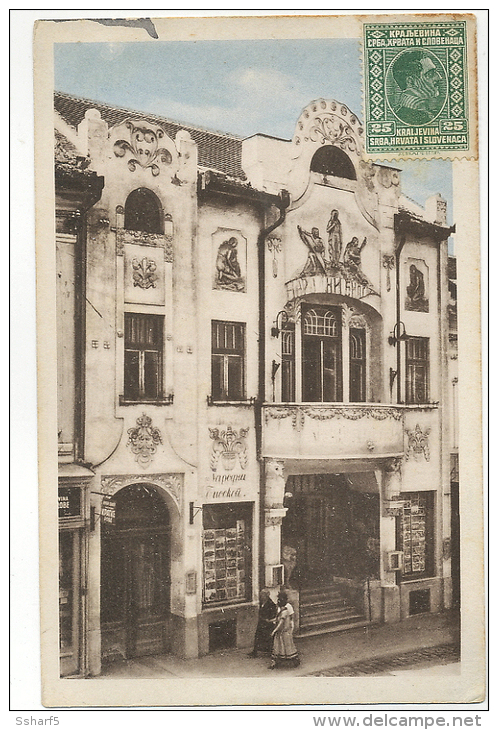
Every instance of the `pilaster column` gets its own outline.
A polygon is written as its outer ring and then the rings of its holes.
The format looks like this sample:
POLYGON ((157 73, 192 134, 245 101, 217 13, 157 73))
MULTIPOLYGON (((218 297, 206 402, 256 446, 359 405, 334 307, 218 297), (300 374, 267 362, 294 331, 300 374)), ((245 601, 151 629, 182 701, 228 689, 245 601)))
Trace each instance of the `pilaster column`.
POLYGON ((264 547, 265 581, 269 588, 283 583, 283 571, 274 571, 274 566, 281 565, 281 529, 282 521, 286 514, 287 510, 283 505, 285 489, 284 462, 274 459, 265 459, 265 498, 264 547))
POLYGON ((385 461, 381 475, 381 506, 380 527, 381 557, 380 571, 383 600, 383 621, 388 622, 398 621, 400 617, 400 592, 397 583, 397 572, 389 560, 390 553, 396 552, 396 518, 401 512, 401 502, 400 498, 401 486, 401 472, 402 458, 392 458, 385 461))
POLYGON ((390 458, 384 464, 382 486, 382 496, 383 502, 399 499, 401 491, 401 472, 402 458, 390 458))

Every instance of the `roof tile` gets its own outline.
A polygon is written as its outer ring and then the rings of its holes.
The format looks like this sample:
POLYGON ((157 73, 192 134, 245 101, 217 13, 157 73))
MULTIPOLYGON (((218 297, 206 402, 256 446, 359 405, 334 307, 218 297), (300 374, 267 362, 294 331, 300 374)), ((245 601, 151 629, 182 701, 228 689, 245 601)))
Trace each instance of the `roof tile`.
POLYGON ((84 118, 86 110, 95 109, 99 111, 103 120, 111 127, 131 117, 140 118, 155 124, 159 124, 170 137, 174 139, 178 131, 183 129, 188 131, 198 146, 198 166, 216 170, 230 176, 244 180, 246 177, 241 165, 242 138, 229 134, 200 129, 164 118, 156 115, 120 108, 59 92, 54 93, 54 108, 70 126, 76 128, 84 118))

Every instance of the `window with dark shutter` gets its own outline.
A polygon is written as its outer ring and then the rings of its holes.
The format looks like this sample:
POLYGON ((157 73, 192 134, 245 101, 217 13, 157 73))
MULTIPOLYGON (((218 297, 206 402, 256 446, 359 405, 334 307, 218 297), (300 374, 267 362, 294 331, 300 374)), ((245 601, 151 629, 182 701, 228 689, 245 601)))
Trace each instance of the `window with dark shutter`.
POLYGON ((350 352, 349 350, 350 361, 349 365, 350 369, 350 402, 366 402, 366 345, 365 330, 358 328, 350 328, 350 352))
POLYGON ((422 337, 409 337, 406 341, 406 403, 410 404, 427 403, 429 399, 429 339, 422 337))
POLYGON ((163 317, 156 315, 125 313, 124 391, 124 398, 129 401, 142 401, 157 400, 162 397, 163 327, 163 317))
POLYGON ((245 387, 244 383, 245 375, 245 324, 234 322, 212 321, 212 385, 211 396, 214 401, 239 401, 245 398, 245 387))
POLYGON ((282 373, 281 377, 282 397, 282 402, 293 402, 295 399, 295 328, 293 324, 287 324, 282 331, 281 336, 281 361, 282 373))

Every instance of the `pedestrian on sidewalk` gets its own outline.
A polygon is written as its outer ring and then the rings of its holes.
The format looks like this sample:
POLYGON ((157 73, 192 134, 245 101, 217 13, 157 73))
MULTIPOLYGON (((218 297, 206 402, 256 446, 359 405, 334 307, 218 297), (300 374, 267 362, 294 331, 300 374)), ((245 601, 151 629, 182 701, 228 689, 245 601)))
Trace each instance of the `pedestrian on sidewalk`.
POLYGON ((292 606, 288 601, 288 597, 286 591, 280 591, 277 600, 278 614, 277 612, 276 626, 273 632, 273 641, 272 660, 269 668, 274 669, 283 666, 290 666, 295 667, 299 666, 300 662, 299 656, 293 640, 294 620, 294 610, 292 606))
POLYGON ((258 652, 271 655, 273 640, 273 631, 277 614, 277 606, 270 597, 270 591, 264 587, 260 592, 260 604, 257 624, 254 641, 254 647, 252 652, 247 656, 254 657, 258 657, 258 652))

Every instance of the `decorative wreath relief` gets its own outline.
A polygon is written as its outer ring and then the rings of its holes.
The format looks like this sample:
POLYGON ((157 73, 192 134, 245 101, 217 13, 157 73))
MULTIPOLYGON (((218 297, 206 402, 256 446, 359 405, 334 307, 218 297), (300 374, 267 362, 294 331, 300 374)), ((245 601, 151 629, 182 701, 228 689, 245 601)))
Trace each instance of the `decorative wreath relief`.
POLYGON ((156 273, 157 266, 154 260, 145 257, 141 259, 135 258, 132 260, 133 274, 133 285, 144 289, 155 288, 158 277, 156 273))
POLYGON ((141 466, 146 467, 150 462, 157 449, 158 444, 162 444, 162 440, 160 430, 152 426, 152 419, 144 413, 136 421, 137 426, 132 428, 128 429, 129 438, 127 444, 135 455, 135 459, 141 466))
POLYGON ((220 458, 223 466, 226 471, 232 471, 238 459, 241 468, 245 469, 247 465, 247 448, 246 439, 249 429, 243 428, 238 432, 229 425, 226 430, 220 431, 216 428, 209 428, 210 438, 214 440, 210 462, 211 471, 217 471, 218 465, 220 458))
POLYGON ((123 123, 129 131, 129 140, 117 140, 114 145, 114 153, 116 157, 124 157, 127 152, 132 155, 128 161, 128 167, 133 173, 139 164, 142 168, 150 168, 153 176, 158 176, 160 172, 160 168, 158 163, 169 164, 172 162, 172 156, 168 150, 164 148, 159 148, 159 142, 165 135, 164 131, 159 127, 152 128, 144 125, 136 125, 129 120, 123 123))

